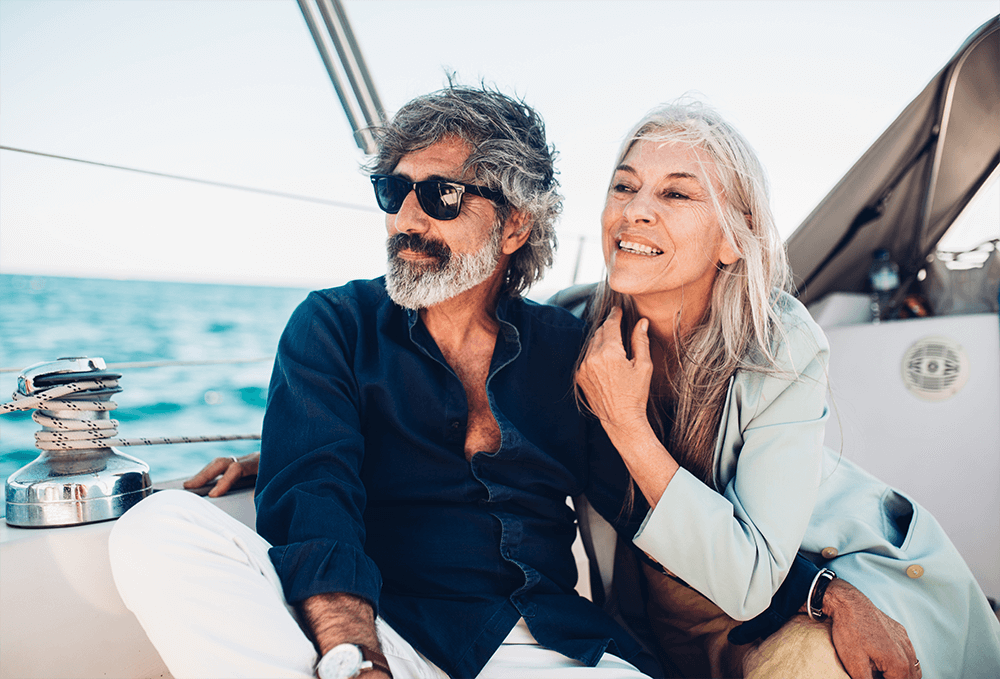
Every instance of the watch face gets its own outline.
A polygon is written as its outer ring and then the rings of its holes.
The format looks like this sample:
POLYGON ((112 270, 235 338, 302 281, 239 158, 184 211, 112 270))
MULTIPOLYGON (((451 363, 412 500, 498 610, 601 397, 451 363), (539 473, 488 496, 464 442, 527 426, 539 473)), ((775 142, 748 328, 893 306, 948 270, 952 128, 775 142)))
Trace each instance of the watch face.
POLYGON ((318 673, 322 679, 347 679, 356 675, 360 669, 363 659, 361 650, 353 644, 341 644, 328 651, 322 658, 318 668, 318 673))

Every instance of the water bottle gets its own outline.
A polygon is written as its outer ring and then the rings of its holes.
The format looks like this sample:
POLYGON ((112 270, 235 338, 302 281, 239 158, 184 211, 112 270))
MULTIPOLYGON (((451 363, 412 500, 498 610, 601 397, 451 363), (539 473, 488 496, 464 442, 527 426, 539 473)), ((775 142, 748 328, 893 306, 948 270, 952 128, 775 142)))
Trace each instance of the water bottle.
POLYGON ((889 318, 891 313, 891 301, 899 286, 900 281, 898 265, 892 261, 888 250, 880 248, 874 251, 869 272, 869 283, 871 295, 872 322, 876 324, 889 318))

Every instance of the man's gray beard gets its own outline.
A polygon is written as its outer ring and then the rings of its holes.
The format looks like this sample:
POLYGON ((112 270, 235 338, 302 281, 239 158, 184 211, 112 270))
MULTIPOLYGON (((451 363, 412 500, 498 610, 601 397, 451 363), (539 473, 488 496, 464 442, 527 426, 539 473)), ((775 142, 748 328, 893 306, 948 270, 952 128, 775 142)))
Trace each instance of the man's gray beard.
POLYGON ((489 241, 478 251, 471 253, 452 254, 445 265, 436 269, 434 264, 428 265, 411 262, 397 257, 389 257, 385 286, 392 301, 405 308, 414 309, 427 308, 452 298, 484 282, 495 272, 501 257, 502 229, 494 228, 489 241))

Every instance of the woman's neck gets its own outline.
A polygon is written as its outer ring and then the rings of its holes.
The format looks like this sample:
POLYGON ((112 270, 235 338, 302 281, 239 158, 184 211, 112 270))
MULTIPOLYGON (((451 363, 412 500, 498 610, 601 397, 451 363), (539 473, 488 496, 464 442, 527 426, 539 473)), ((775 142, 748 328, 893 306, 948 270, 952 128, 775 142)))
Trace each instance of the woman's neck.
POLYGON ((710 303, 710 289, 700 294, 682 289, 668 294, 634 296, 633 300, 639 318, 647 318, 650 323, 651 352, 654 352, 654 365, 664 365, 664 361, 658 361, 653 348, 658 346, 664 353, 668 364, 676 364, 677 358, 676 348, 678 341, 691 333, 701 322, 710 303))

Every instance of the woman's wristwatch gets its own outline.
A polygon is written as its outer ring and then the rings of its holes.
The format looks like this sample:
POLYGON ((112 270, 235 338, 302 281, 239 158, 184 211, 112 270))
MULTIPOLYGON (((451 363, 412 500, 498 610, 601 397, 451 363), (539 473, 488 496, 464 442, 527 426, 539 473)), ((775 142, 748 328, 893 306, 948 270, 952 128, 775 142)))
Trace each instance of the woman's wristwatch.
POLYGON ((386 658, 381 652, 366 646, 348 643, 344 643, 334 647, 325 653, 318 664, 316 669, 319 679, 348 679, 361 676, 369 670, 379 670, 385 673, 391 679, 392 675, 386 658))
POLYGON ((823 601, 826 590, 829 585, 837 576, 832 570, 825 568, 818 572, 811 585, 806 602, 807 615, 814 620, 821 620, 826 617, 823 611, 823 601))

